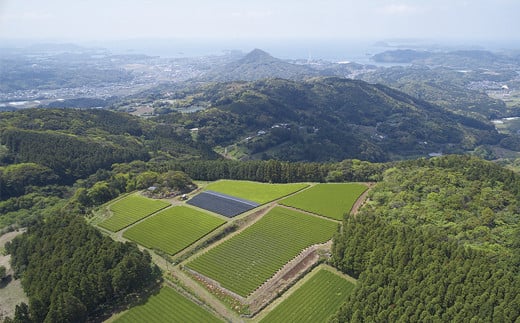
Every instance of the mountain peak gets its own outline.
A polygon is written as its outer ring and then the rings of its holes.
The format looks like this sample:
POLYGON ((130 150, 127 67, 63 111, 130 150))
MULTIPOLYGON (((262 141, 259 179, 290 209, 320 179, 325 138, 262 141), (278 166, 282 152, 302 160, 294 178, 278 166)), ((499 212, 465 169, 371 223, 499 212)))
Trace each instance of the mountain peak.
POLYGON ((266 60, 271 60, 276 59, 268 53, 260 49, 256 48, 247 54, 241 61, 244 62, 256 62, 266 60))

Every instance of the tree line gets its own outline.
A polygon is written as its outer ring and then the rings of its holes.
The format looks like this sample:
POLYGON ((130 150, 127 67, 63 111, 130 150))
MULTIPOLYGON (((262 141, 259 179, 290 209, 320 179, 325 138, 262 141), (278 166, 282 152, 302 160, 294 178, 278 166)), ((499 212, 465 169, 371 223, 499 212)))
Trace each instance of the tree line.
POLYGON ((113 166, 113 171, 117 173, 134 172, 149 170, 160 172, 171 170, 176 170, 184 172, 190 177, 197 180, 212 181, 220 179, 248 180, 253 181, 279 183, 308 182, 342 182, 346 181, 371 182, 380 180, 383 171, 391 166, 391 163, 374 163, 352 159, 331 163, 290 162, 274 160, 264 160, 241 161, 219 159, 215 160, 198 160, 186 162, 173 160, 144 163, 139 161, 127 164, 117 164, 113 166))

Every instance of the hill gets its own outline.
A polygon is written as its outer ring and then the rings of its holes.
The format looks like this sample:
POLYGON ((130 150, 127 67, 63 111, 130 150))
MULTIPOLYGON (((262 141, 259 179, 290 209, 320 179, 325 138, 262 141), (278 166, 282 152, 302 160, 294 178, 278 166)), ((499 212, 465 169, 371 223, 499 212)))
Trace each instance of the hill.
POLYGON ((91 110, 56 109, 28 109, 15 112, 0 113, 0 166, 16 163, 35 163, 48 167, 58 174, 63 182, 71 183, 75 179, 87 177, 101 168, 108 169, 113 163, 137 160, 148 160, 154 156, 161 155, 180 158, 197 158, 207 154, 201 149, 197 148, 190 135, 189 131, 163 126, 130 116, 126 114, 97 109, 91 110))
POLYGON ((407 49, 401 49, 386 51, 375 55, 371 58, 376 62, 389 63, 408 63, 432 65, 459 68, 488 68, 492 66, 497 66, 514 62, 511 57, 505 55, 482 50, 461 50, 445 52, 438 52, 422 51, 407 49))
POLYGON ((319 75, 319 72, 307 66, 292 64, 281 59, 275 58, 266 52, 260 49, 255 49, 238 60, 216 68, 202 77, 203 80, 210 81, 239 81, 237 80, 251 81, 269 78, 302 79, 306 77, 315 76, 319 75))
POLYGON ((194 113, 170 113, 166 110, 155 121, 172 125, 183 125, 188 128, 197 129, 197 142, 214 147, 220 146, 220 152, 224 154, 235 153, 237 158, 274 159, 293 161, 327 161, 354 158, 373 161, 383 161, 408 157, 424 156, 434 152, 463 152, 484 144, 498 144, 501 137, 490 123, 455 114, 433 105, 382 85, 375 85, 360 81, 329 77, 297 81, 273 79, 250 82, 232 82, 206 85, 190 90, 158 95, 158 99, 167 99, 169 94, 174 96, 180 105, 209 107, 194 113))
POLYGON ((369 194, 369 202, 356 217, 346 216, 343 229, 335 238, 333 250, 335 264, 340 270, 360 278, 357 286, 335 318, 334 322, 369 321, 463 321, 510 322, 515 321, 520 313, 518 306, 510 306, 519 302, 520 228, 518 218, 519 196, 517 175, 492 163, 465 156, 447 156, 440 158, 403 162, 384 172, 383 179, 369 194))

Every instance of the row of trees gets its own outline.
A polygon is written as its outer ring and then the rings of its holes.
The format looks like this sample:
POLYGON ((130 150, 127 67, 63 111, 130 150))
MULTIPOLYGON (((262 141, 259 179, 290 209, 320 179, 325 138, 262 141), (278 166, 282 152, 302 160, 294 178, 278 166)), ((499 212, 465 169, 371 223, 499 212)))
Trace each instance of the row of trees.
POLYGON ((113 166, 113 171, 117 173, 138 172, 149 170, 164 172, 171 170, 178 170, 184 172, 192 178, 198 180, 212 181, 220 179, 231 179, 278 183, 305 182, 332 182, 355 181, 377 181, 381 179, 382 172, 392 164, 380 164, 357 160, 345 160, 341 162, 331 163, 286 162, 277 160, 259 161, 238 161, 217 159, 219 160, 199 160, 187 162, 182 162, 171 160, 159 162, 135 162, 128 164, 118 164, 113 166))
POLYGON ((141 253, 135 244, 115 242, 87 224, 82 218, 71 215, 62 215, 49 218, 29 227, 27 232, 6 245, 6 251, 12 255, 12 265, 15 270, 15 275, 21 277, 24 289, 29 298, 29 304, 18 305, 14 320, 18 322, 81 322, 104 313, 113 306, 132 299, 131 294, 139 293, 154 285, 160 275, 158 268, 151 265, 151 257, 146 251, 141 253))

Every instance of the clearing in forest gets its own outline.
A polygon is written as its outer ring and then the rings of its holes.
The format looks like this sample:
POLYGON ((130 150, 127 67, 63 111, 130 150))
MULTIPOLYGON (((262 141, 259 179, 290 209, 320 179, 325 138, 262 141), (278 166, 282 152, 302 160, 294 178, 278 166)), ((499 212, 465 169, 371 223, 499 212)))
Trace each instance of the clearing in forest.
POLYGON ((171 204, 163 201, 150 199, 136 194, 133 194, 117 201, 109 206, 110 211, 113 213, 111 217, 99 224, 99 226, 114 232, 118 231, 152 214, 171 205, 171 204))
POLYGON ((171 288, 167 287, 163 287, 158 294, 151 296, 144 304, 134 307, 115 321, 119 323, 134 322, 138 323, 145 322, 177 322, 181 323, 192 322, 223 322, 216 317, 197 304, 186 298, 171 288))
POLYGON ((148 248, 153 248, 158 249, 168 254, 172 255, 184 249, 218 227, 225 223, 226 221, 215 216, 184 206, 177 206, 164 210, 140 223, 130 228, 123 233, 123 237, 134 241, 148 248))
POLYGON ((237 235, 201 255, 185 266, 220 283, 222 287, 226 288, 242 296, 246 297, 272 276, 284 265, 306 248, 312 245, 327 242, 336 231, 338 224, 333 221, 317 217, 282 207, 275 207, 258 221, 237 235))
POLYGON ((225 180, 219 180, 221 181, 214 182, 206 186, 205 189, 229 195, 262 204, 281 198, 308 187, 308 184, 304 183, 278 184, 263 183, 247 181, 225 180))
POLYGON ((293 322, 297 323, 306 322, 312 323, 317 322, 327 322, 330 318, 338 309, 356 285, 336 273, 321 267, 308 280, 285 299, 263 318, 260 322, 293 322))
POLYGON ((337 220, 342 220, 344 215, 350 211, 356 201, 368 188, 366 185, 355 183, 348 183, 334 184, 331 183, 327 184, 318 184, 313 186, 306 190, 282 200, 280 204, 296 208, 324 216, 337 220))

